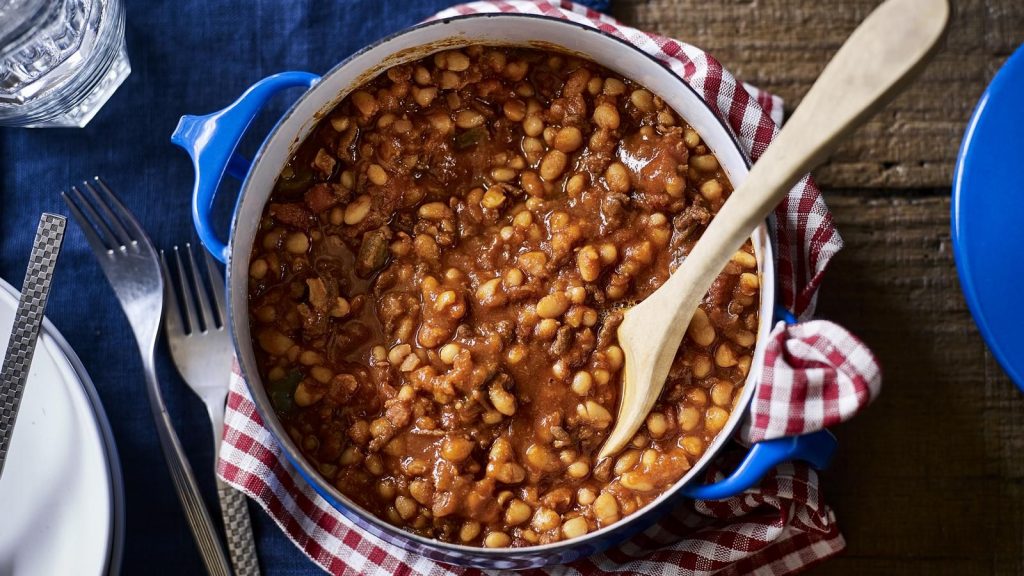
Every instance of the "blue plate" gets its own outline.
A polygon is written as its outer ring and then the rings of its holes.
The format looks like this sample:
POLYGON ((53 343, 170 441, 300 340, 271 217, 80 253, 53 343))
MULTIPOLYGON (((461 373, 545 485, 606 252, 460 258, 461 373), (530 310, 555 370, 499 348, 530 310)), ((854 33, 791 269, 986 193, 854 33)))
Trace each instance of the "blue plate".
POLYGON ((1024 249, 1024 45, 1011 56, 984 93, 973 114, 962 142, 955 173, 952 209, 952 235, 956 262, 961 284, 969 307, 982 335, 996 358, 1011 378, 1024 391, 1024 249))

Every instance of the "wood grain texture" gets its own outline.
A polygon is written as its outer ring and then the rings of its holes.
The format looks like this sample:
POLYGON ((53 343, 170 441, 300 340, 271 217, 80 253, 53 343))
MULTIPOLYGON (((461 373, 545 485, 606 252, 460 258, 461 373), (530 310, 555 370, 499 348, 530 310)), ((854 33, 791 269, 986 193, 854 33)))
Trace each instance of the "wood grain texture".
POLYGON ((834 465, 823 475, 826 498, 835 509, 848 543, 848 552, 813 572, 822 574, 1024 574, 1024 399, 987 352, 960 294, 951 251, 948 196, 914 195, 881 198, 858 193, 825 194, 847 244, 829 270, 819 301, 818 315, 835 320, 853 331, 874 349, 883 367, 883 393, 863 415, 836 430, 841 444, 834 465))
MULTIPOLYGON (((866 340, 883 365, 883 392, 877 403, 837 431, 841 445, 833 465, 822 475, 826 499, 834 508, 849 546, 843 555, 809 571, 816 575, 911 574, 949 575, 1024 574, 1024 399, 987 351, 971 319, 958 285, 951 247, 949 184, 963 129, 978 97, 1007 56, 1024 40, 1024 3, 1020 0, 953 0, 954 15, 944 47, 920 79, 833 155, 830 162, 815 172, 847 245, 832 264, 819 297, 819 315, 839 322, 866 340)), ((684 40, 709 50, 742 79, 782 95, 791 111, 834 52, 879 0, 615 0, 615 15, 629 24, 684 40)))
MULTIPOLYGON (((961 136, 975 102, 1005 58, 1024 40, 1024 3, 1017 0, 953 0, 953 17, 943 49, 918 80, 832 156, 830 162, 816 172, 820 184, 836 187, 895 187, 904 188, 948 186, 961 136)), ((630 25, 674 37, 707 49, 738 77, 782 96, 790 110, 796 106, 832 55, 862 19, 879 3, 875 0, 733 0, 708 2, 701 0, 615 0, 613 14, 630 25)))
POLYGON ((751 231, 783 201, 795 182, 815 166, 826 153, 845 140, 849 132, 880 107, 886 94, 891 94, 928 60, 944 33, 948 12, 945 0, 893 0, 876 9, 840 49, 812 89, 805 95, 802 105, 751 169, 747 179, 734 190, 734 199, 724 204, 679 268, 654 292, 626 312, 616 334, 625 357, 622 388, 615 424, 597 456, 599 460, 619 453, 639 430, 661 394, 683 338, 698 306, 725 266, 748 239, 751 231), (867 72, 860 65, 866 54, 881 63, 867 72), (905 22, 914 23, 916 34, 905 35, 905 22), (932 13, 921 13, 921 5, 931 6, 932 13))

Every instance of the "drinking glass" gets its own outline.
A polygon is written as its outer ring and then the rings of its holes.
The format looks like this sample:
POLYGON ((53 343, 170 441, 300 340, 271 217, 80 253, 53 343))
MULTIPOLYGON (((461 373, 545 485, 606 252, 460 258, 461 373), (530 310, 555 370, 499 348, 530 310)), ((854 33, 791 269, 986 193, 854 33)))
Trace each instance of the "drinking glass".
POLYGON ((129 74, 130 68, 124 41, 124 10, 121 0, 0 0, 0 126, 47 127, 84 127, 94 116, 129 74))

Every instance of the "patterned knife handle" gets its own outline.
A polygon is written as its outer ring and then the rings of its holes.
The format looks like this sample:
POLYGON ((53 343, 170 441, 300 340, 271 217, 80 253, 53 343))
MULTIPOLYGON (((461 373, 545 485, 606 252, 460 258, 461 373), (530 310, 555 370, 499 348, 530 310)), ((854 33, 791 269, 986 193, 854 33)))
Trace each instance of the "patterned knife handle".
POLYGON ((229 552, 235 576, 259 576, 260 572, 252 528, 245 495, 224 482, 217 478, 217 487, 229 552))
POLYGON ((11 335, 0 372, 0 474, 2 474, 34 352, 44 316, 45 308, 56 262, 63 241, 66 224, 66 217, 45 213, 41 217, 33 244, 28 267, 24 281, 11 335))

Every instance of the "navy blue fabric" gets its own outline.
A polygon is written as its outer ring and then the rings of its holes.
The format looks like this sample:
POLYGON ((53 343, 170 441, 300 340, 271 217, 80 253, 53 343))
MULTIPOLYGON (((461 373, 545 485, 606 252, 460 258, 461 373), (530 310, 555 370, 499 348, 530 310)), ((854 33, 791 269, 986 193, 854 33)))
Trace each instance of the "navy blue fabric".
MULTIPOLYGON (((58 192, 94 175, 101 175, 137 215, 159 248, 193 239, 188 207, 193 172, 187 156, 167 140, 183 113, 209 113, 233 101, 245 88, 264 76, 284 70, 306 70, 321 74, 351 53, 378 38, 415 23, 452 4, 452 0, 349 0, 345 1, 189 0, 178 2, 127 1, 127 37, 133 73, 86 129, 33 130, 0 128, 0 277, 20 287, 39 213, 48 211, 67 214, 58 192)), ((71 226, 59 263, 47 313, 81 357, 96 384, 109 417, 123 462, 127 499, 127 533, 123 574, 201 574, 202 567, 163 461, 146 400, 136 346, 115 299, 77 227, 71 226)), ((166 399, 184 445, 203 487, 209 508, 218 516, 214 492, 210 427, 202 406, 178 377, 161 342, 159 368, 166 399)), ((276 575, 316 573, 316 569, 257 506, 251 506, 263 573, 276 575)), ((284 95, 256 124, 242 149, 253 150, 293 95, 284 95)), ((222 192, 221 222, 225 224, 232 199, 222 192)), ((587 4, 601 8, 607 2, 593 1, 587 4)))

